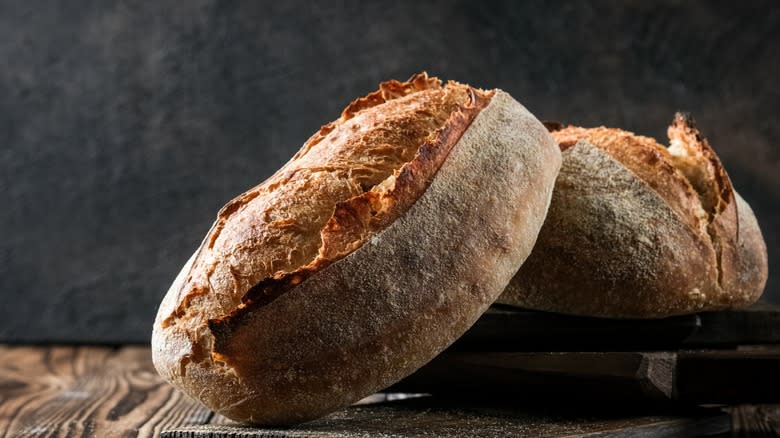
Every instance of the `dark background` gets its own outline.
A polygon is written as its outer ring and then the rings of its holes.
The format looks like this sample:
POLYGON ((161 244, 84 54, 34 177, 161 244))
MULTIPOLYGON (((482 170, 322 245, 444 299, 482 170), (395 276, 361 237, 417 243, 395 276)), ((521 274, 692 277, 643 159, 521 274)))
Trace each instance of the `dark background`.
POLYGON ((736 186, 756 211, 770 251, 770 277, 765 299, 780 303, 780 237, 780 151, 775 143, 780 135, 780 10, 775 1, 751 2, 602 1, 591 4, 580 2, 335 2, 97 1, 26 2, 0 0, 0 253, 0 341, 146 342, 159 299, 202 238, 223 203, 267 177, 287 160, 319 126, 335 118, 350 100, 373 90, 382 79, 404 79, 419 70, 487 88, 498 87, 509 91, 541 119, 554 119, 588 126, 606 124, 665 139, 665 129, 677 109, 691 111, 723 160, 736 186))

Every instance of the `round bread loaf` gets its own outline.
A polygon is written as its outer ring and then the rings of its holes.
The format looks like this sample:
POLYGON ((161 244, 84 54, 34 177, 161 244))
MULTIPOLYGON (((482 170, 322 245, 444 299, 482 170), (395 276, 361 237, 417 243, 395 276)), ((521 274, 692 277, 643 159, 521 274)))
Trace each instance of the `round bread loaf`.
POLYGON ((767 278, 767 260, 766 247, 753 212, 733 189, 727 173, 713 150, 697 129, 689 116, 678 113, 668 131, 671 144, 668 149, 652 139, 617 129, 568 127, 550 128, 563 153, 563 163, 547 219, 532 253, 497 302, 528 308, 576 315, 618 318, 658 318, 672 315, 745 306, 756 301, 762 292, 767 278))
POLYGON ((155 322, 152 341, 154 365, 166 380, 222 415, 238 421, 280 425, 307 421, 348 405, 403 378, 433 358, 467 330, 501 292, 530 252, 543 222, 560 165, 560 151, 548 131, 522 106, 501 90, 484 91, 453 82, 444 85, 422 73, 403 83, 392 81, 381 84, 379 90, 351 103, 337 120, 322 127, 280 171, 225 205, 200 247, 183 268, 163 300, 155 322))

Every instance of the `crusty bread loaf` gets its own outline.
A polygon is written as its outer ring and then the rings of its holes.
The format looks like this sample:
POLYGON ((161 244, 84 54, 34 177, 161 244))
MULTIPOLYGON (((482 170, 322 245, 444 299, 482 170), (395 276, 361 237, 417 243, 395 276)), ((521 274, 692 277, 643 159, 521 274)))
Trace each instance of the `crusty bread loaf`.
POLYGON ((378 91, 351 103, 336 121, 322 127, 284 167, 266 181, 226 204, 200 247, 179 274, 161 304, 154 327, 152 343, 155 367, 163 377, 212 409, 234 420, 267 424, 289 424, 309 420, 345 406, 404 377, 434 357, 470 327, 501 292, 531 250, 546 213, 560 162, 560 152, 551 135, 528 111, 501 90, 484 91, 453 82, 444 85, 422 73, 404 82, 384 82, 378 91))
POLYGON ((563 163, 547 219, 532 253, 498 301, 502 303, 535 309, 578 315, 620 318, 654 318, 686 313, 744 306, 756 301, 762 292, 767 278, 766 248, 756 220, 750 208, 733 189, 727 174, 716 154, 688 116, 678 113, 668 131, 671 144, 668 149, 652 139, 617 129, 568 127, 554 131, 553 135, 563 151, 563 163))

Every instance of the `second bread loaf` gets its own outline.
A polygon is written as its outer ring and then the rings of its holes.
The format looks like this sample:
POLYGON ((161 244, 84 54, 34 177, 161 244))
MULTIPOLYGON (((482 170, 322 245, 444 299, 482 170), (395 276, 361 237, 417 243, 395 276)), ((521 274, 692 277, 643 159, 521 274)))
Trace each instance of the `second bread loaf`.
POLYGON ((555 187, 551 207, 535 248, 498 302, 528 308, 577 315, 619 318, 656 318, 693 312, 725 309, 750 305, 761 295, 767 278, 766 247, 755 217, 748 204, 738 195, 717 155, 687 115, 677 114, 668 130, 671 145, 666 148, 650 138, 613 128, 558 127, 553 133, 563 152, 563 165, 555 187))

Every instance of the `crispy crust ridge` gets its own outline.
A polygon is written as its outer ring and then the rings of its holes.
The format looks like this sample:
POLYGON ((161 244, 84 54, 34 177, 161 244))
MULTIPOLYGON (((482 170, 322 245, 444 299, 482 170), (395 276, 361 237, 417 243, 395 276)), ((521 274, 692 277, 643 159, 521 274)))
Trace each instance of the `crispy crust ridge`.
POLYGON ((702 207, 707 215, 706 231, 711 241, 716 256, 717 280, 718 285, 725 290, 733 290, 737 281, 737 271, 730 268, 738 265, 739 214, 732 184, 718 156, 697 128, 693 117, 687 113, 677 112, 667 132, 671 144, 669 149, 671 161, 696 190, 702 207))
POLYGON ((667 130, 670 146, 665 147, 651 138, 637 135, 631 132, 615 128, 584 128, 573 126, 555 129, 552 133, 563 152, 581 140, 586 140, 601 149, 620 162, 658 193, 677 214, 678 218, 687 224, 689 228, 709 238, 715 252, 718 284, 727 289, 727 283, 736 281, 727 277, 725 266, 736 264, 737 250, 734 243, 738 238, 739 227, 738 214, 732 184, 719 158, 707 141, 696 127, 693 117, 689 113, 677 112, 667 130))
POLYGON ((746 306, 756 301, 762 293, 767 277, 766 247, 757 222, 748 205, 737 195, 720 160, 689 114, 677 112, 668 130, 669 146, 665 147, 654 140, 621 129, 565 127, 558 123, 545 124, 563 152, 563 166, 557 180, 552 204, 534 251, 499 299, 501 303, 540 310, 587 316, 615 318, 658 318, 701 311, 712 311, 746 306))
MULTIPOLYGON (((417 152, 431 128, 442 126, 452 111, 453 102, 466 102, 482 92, 452 81, 444 87, 439 79, 430 77, 424 72, 412 76, 407 82, 391 81, 381 83, 378 90, 349 104, 338 119, 324 126, 310 138, 289 162, 267 180, 235 198, 221 209, 214 224, 188 266, 172 286, 174 296, 167 305, 160 325, 164 328, 187 319, 188 330, 195 330, 194 316, 201 308, 210 309, 206 319, 226 315, 244 304, 242 300, 248 289, 264 280, 298 270, 312 262, 323 245, 320 239, 325 223, 334 211, 333 204, 325 205, 332 198, 334 203, 378 191, 371 188, 376 185, 387 186, 385 169, 397 169, 414 157, 405 152, 411 145, 417 152), (286 216, 277 214, 283 205, 296 202, 300 205, 313 204, 317 214, 298 210, 286 216), (271 255, 253 255, 268 242, 278 246, 271 255), (305 199, 307 193, 320 190, 321 200, 313 203, 305 199), (360 156, 379 157, 387 161, 362 162, 360 156), (369 110, 384 103, 402 111, 388 109, 369 110), (284 254, 284 248, 295 248, 293 253, 284 254), (236 214, 244 214, 240 220, 233 220, 236 214), (241 231, 241 227, 249 227, 253 232, 241 231), (300 237, 289 241, 291 233, 300 237), (318 174, 327 176, 316 180, 318 174)), ((331 228, 327 234, 333 242, 338 241, 339 231, 331 228)), ((342 217, 345 212, 337 211, 337 216, 342 217)))
POLYGON ((381 83, 378 90, 360 98, 356 99, 347 106, 343 111, 341 115, 342 122, 351 118, 360 111, 376 106, 393 99, 399 98, 418 91, 440 88, 442 83, 437 77, 429 77, 425 71, 414 75, 404 82, 400 82, 396 80, 385 81, 381 83))
POLYGON ((412 75, 405 83, 395 80, 386 81, 379 84, 379 89, 364 96, 353 100, 342 112, 340 118, 321 127, 319 131, 310 137, 299 152, 294 155, 293 160, 300 158, 321 141, 338 126, 353 118, 359 113, 363 111, 395 99, 401 98, 419 91, 438 89, 442 87, 442 81, 435 77, 429 77, 426 71, 412 75))
POLYGON ((452 113, 447 122, 437 131, 435 136, 421 146, 416 156, 391 177, 392 182, 386 181, 364 193, 337 204, 331 217, 321 231, 322 245, 317 258, 307 265, 277 278, 272 277, 264 279, 248 290, 242 298, 242 304, 234 311, 224 317, 209 319, 208 326, 215 338, 213 352, 221 361, 230 364, 225 351, 234 328, 242 324, 244 319, 258 308, 268 304, 304 281, 311 276, 359 248, 368 240, 402 215, 419 197, 426 189, 451 150, 479 112, 487 106, 494 93, 470 88, 471 102, 452 113))
POLYGON ((691 183, 699 194, 704 209, 709 213, 711 222, 715 215, 722 213, 728 205, 734 202, 734 193, 732 184, 718 156, 696 126, 695 121, 689 113, 677 112, 672 123, 666 131, 672 145, 671 150, 673 151, 678 143, 685 148, 680 155, 672 153, 671 157, 675 164, 691 183))
MULTIPOLYGON (((224 325, 232 337, 218 353, 213 350, 215 338, 203 316, 228 314, 216 299, 192 304, 203 313, 187 315, 173 327, 161 328, 160 321, 172 310, 179 284, 186 280, 195 256, 185 265, 162 303, 152 338, 152 357, 156 368, 165 379, 216 412, 237 421, 271 425, 286 425, 308 421, 342 408, 401 379, 437 355, 466 331, 499 295, 530 252, 545 217, 561 161, 559 147, 537 119, 508 94, 496 89, 489 101, 459 136, 452 130, 452 138, 459 137, 418 198, 402 214, 352 252, 255 311, 247 313, 243 324, 224 325)), ((377 190, 332 223, 364 222, 363 212, 381 209, 375 197, 400 186, 401 166, 426 153, 419 148, 432 135, 417 142, 413 153, 395 168, 400 172, 374 184, 377 190)), ((224 233, 235 232, 234 221, 252 224, 257 210, 257 201, 232 219, 224 233)), ((403 111, 408 102, 419 101, 413 93, 403 107, 389 106, 360 114, 353 118, 366 127, 366 115, 403 111)), ((447 105, 435 121, 437 130, 462 109, 447 105)), ((328 138, 310 154, 317 159, 333 157, 328 138)), ((379 128, 396 131, 398 124, 376 117, 379 128)), ((421 112, 408 112, 407 120, 415 123, 429 115, 421 112)), ((297 204, 287 204, 282 207, 291 214, 307 213, 297 204)), ((306 191, 306 196, 328 195, 328 188, 318 184, 317 191, 306 191)), ((460 88, 457 103, 462 106, 473 100, 460 88)), ((215 293, 231 293, 230 283, 221 283, 215 293)), ((436 92, 427 95, 436 99, 452 97, 436 92)), ((335 211, 333 204, 318 233, 335 211)), ((361 225, 355 234, 360 239, 367 226, 361 225)), ((237 230, 251 236, 251 227, 237 230)), ((269 276, 263 270, 256 280, 269 276)))
POLYGON ((584 128, 571 125, 565 126, 559 122, 544 122, 546 126, 558 143, 561 151, 565 151, 581 140, 585 140, 606 152, 619 161, 667 200, 684 220, 690 216, 692 202, 695 195, 707 216, 707 222, 712 222, 716 216, 726 210, 728 205, 734 203, 733 186, 718 156, 696 126, 695 121, 689 113, 677 112, 667 130, 670 147, 665 147, 653 139, 620 129, 603 127, 584 128))
POLYGON ((637 135, 631 132, 615 128, 598 127, 588 128, 569 126, 551 133, 563 151, 567 150, 581 140, 585 140, 602 150, 620 162, 629 170, 642 180, 668 202, 677 215, 688 227, 697 232, 703 232, 706 228, 706 213, 702 210, 698 194, 695 189, 682 173, 674 165, 666 148, 651 138, 637 135))

